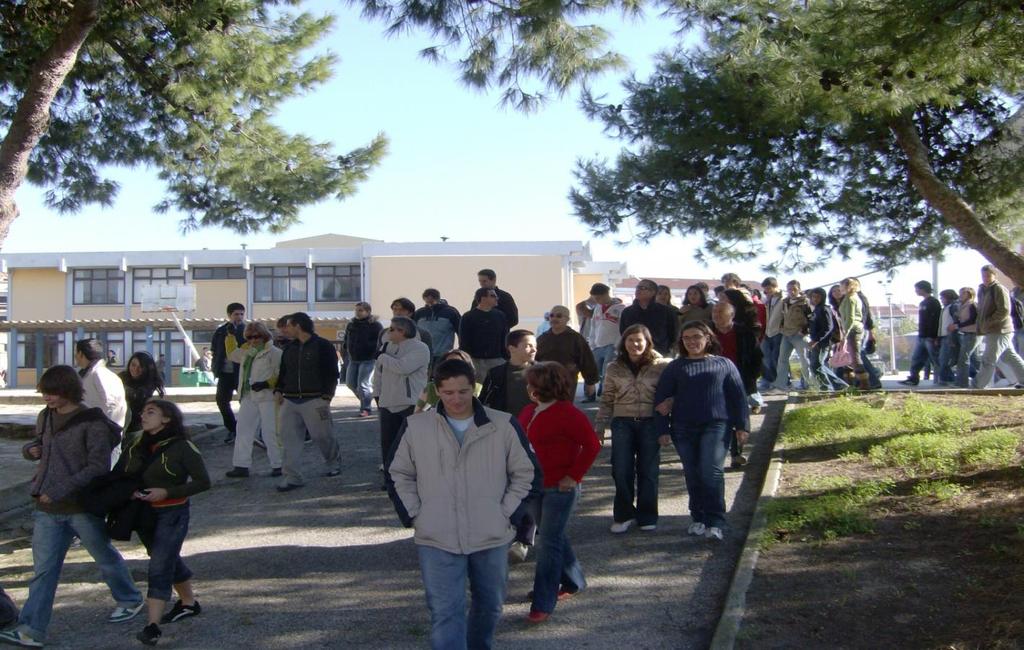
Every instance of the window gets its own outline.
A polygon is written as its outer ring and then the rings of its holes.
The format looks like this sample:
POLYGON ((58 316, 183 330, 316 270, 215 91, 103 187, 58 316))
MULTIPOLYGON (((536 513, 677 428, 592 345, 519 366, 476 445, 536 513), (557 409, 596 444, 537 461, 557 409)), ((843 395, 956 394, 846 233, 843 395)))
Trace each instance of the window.
POLYGON ((361 299, 361 286, 360 265, 355 264, 351 265, 317 266, 315 270, 316 298, 317 302, 340 302, 357 301, 361 299))
POLYGON ((138 304, 142 302, 142 291, 143 287, 160 285, 181 286, 185 285, 185 272, 178 268, 135 268, 133 272, 132 290, 133 303, 138 304))
POLYGON ((254 267, 254 302, 305 302, 307 298, 307 269, 303 266, 281 266, 277 267, 254 267))
POLYGON ((193 280, 212 280, 235 279, 246 279, 246 271, 240 267, 193 267, 193 280))
POLYGON ((73 273, 73 300, 74 304, 86 305, 91 304, 122 304, 124 300, 124 273, 118 269, 75 269, 73 273))
MULTIPOLYGON (((43 361, 42 365, 44 369, 55 365, 67 363, 64 346, 65 333, 48 333, 43 336, 44 341, 43 348, 43 361)), ((18 334, 17 341, 17 357, 18 361, 17 368, 36 368, 36 334, 18 334)))
MULTIPOLYGON (((184 340, 180 332, 176 330, 153 330, 153 356, 159 369, 163 370, 163 363, 160 359, 160 355, 165 355, 170 350, 172 367, 183 367, 186 356, 184 340)), ((132 352, 146 351, 146 331, 135 331, 132 335, 132 352)))

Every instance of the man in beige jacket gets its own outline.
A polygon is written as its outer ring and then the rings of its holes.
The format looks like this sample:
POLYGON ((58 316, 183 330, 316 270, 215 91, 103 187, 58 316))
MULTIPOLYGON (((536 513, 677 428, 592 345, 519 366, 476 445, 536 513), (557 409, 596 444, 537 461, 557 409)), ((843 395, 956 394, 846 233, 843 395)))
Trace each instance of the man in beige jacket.
POLYGON ((474 398, 475 374, 472 365, 453 358, 438 365, 434 375, 440 402, 437 409, 408 416, 386 463, 389 492, 402 523, 415 529, 414 541, 417 547, 431 621, 431 645, 434 649, 491 648, 505 596, 509 545, 515 535, 514 518, 536 477, 536 471, 523 442, 524 437, 512 415, 487 408, 474 398), (473 596, 468 616, 466 612, 466 582, 468 578, 473 596))

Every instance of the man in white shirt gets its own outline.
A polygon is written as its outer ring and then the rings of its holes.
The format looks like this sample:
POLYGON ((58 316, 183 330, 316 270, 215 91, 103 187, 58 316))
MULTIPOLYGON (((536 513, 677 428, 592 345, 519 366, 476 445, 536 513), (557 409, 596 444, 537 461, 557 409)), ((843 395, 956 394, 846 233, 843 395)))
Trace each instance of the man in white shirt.
MULTIPOLYGON (((109 419, 123 429, 125 425, 128 408, 123 384, 119 376, 109 369, 103 359, 104 355, 103 347, 97 339, 88 338, 77 341, 75 345, 74 360, 79 369, 79 374, 82 379, 84 394, 82 402, 85 406, 100 408, 109 419)), ((115 444, 111 453, 111 468, 115 464, 121 453, 120 444, 115 444)))
POLYGON ((616 356, 616 347, 620 339, 619 320, 625 306, 622 301, 611 296, 609 286, 602 283, 595 283, 590 289, 590 299, 595 304, 590 321, 588 340, 598 367, 599 381, 597 397, 603 392, 603 380, 605 368, 616 356))

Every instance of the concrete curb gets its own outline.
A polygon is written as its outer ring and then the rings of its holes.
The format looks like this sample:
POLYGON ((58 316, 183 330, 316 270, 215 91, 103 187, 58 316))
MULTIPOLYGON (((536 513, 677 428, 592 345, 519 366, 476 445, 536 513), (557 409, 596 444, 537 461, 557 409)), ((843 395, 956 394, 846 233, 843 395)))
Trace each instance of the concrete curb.
MULTIPOLYGON (((783 462, 781 446, 776 441, 752 519, 750 527, 726 596, 724 608, 709 646, 711 650, 731 650, 734 646, 745 611, 745 598, 751 584, 759 555, 760 545, 766 522, 765 505, 775 496, 780 482, 783 462)), ((784 407, 783 413, 793 403, 792 394, 784 407)), ((781 417, 777 436, 782 433, 781 417)))
MULTIPOLYGON (((31 479, 5 486, 0 488, 0 520, 4 520, 16 515, 31 505, 30 489, 31 479)), ((200 441, 216 434, 222 434, 227 430, 222 426, 208 427, 204 425, 194 425, 189 432, 193 441, 200 441)))

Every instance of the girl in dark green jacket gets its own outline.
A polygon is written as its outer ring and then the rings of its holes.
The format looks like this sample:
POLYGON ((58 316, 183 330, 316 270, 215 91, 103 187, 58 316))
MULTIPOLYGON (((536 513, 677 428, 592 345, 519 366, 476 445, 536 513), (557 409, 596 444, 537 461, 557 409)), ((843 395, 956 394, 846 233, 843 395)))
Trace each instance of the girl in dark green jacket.
POLYGON ((154 528, 137 531, 150 557, 147 599, 148 624, 136 637, 145 645, 156 645, 161 635, 158 623, 171 623, 200 613, 201 608, 194 596, 191 581, 192 573, 181 558, 181 548, 188 531, 189 519, 189 497, 210 488, 210 479, 201 455, 184 430, 182 414, 176 405, 168 401, 155 399, 148 401, 141 413, 142 433, 126 451, 125 474, 141 476, 142 487, 132 497, 148 502, 156 516, 154 528), (166 603, 171 597, 172 585, 179 598, 170 611, 164 614, 166 603))

